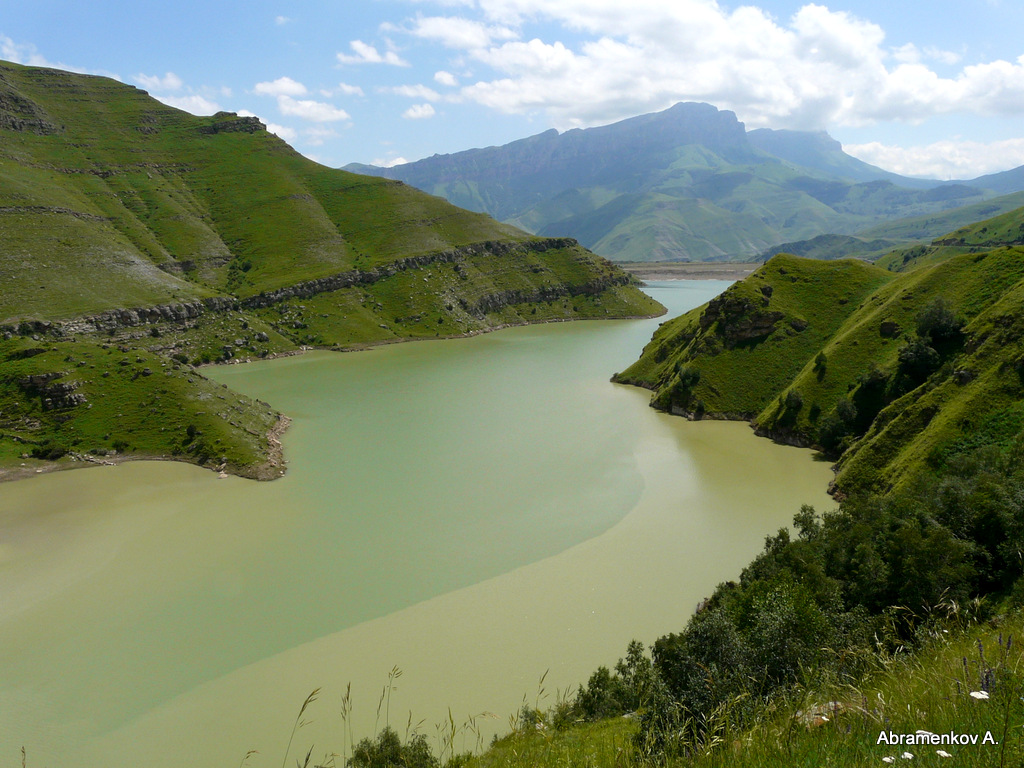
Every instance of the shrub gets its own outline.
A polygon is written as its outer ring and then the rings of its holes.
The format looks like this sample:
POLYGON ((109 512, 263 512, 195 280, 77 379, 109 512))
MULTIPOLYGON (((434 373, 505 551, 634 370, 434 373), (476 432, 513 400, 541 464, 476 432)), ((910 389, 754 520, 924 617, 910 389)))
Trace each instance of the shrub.
POLYGON ((909 391, 922 383, 941 366, 941 358, 937 351, 927 344, 923 338, 911 338, 900 350, 898 354, 898 392, 904 392, 909 391))
POLYGON ((917 319, 917 333, 919 337, 928 341, 933 346, 941 346, 959 343, 962 339, 962 329, 964 325, 964 320, 956 316, 947 301, 941 297, 937 297, 921 312, 917 319))
POLYGON ((56 441, 51 439, 33 448, 31 453, 34 458, 54 461, 61 458, 68 453, 68 447, 56 441))
POLYGON ((401 766, 403 768, 437 768, 438 762, 432 753, 425 734, 414 734, 404 746, 398 736, 392 729, 385 727, 375 739, 365 738, 356 745, 348 764, 352 768, 393 768, 401 766))

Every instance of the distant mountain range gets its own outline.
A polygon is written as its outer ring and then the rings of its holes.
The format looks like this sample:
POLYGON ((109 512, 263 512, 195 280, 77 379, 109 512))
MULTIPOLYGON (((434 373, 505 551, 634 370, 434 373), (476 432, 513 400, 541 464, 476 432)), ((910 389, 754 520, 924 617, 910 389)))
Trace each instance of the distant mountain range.
POLYGON ((546 132, 501 146, 441 155, 390 168, 351 164, 346 170, 400 180, 471 210, 480 211, 543 236, 570 236, 600 254, 617 261, 752 259, 781 243, 807 240, 826 233, 851 235, 888 221, 940 213, 1024 189, 1024 167, 966 182, 943 182, 908 178, 882 170, 843 153, 841 145, 825 133, 760 129, 748 132, 734 114, 706 104, 680 103, 669 109, 596 128, 546 132))

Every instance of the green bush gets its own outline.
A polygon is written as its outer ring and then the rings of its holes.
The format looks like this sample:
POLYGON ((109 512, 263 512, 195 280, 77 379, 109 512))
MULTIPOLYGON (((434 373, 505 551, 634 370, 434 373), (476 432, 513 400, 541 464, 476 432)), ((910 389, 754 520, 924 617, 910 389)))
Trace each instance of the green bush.
POLYGON ((437 768, 438 762, 432 753, 425 734, 415 734, 403 746, 398 735, 387 726, 375 739, 365 738, 355 746, 352 756, 346 764, 352 768, 437 768))
POLYGON ((32 448, 31 454, 34 458, 46 460, 55 461, 61 458, 69 452, 69 448, 65 445, 55 440, 48 440, 42 444, 32 448))

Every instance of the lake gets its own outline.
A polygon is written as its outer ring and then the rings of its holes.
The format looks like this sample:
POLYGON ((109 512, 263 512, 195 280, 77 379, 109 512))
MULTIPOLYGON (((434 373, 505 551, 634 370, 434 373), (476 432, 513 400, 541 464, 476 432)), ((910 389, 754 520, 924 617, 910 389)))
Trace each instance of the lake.
MULTIPOLYGON (((534 705, 545 672, 543 707, 585 680, 598 664, 613 665, 633 637, 648 645, 663 633, 681 630, 701 598, 738 571, 805 502, 828 509, 829 467, 804 451, 757 439, 745 423, 687 422, 651 410, 647 391, 608 383, 610 375, 635 360, 660 320, 561 323, 510 329, 467 339, 408 343, 343 355, 321 352, 245 365, 204 369, 215 380, 272 404, 295 420, 284 441, 289 473, 273 483, 258 483, 169 462, 142 462, 46 475, 0 486, 0 760, 14 764, 24 744, 30 766, 237 766, 250 749, 249 766, 280 765, 298 709, 312 689, 322 688, 296 737, 293 754, 341 752, 345 742, 340 700, 350 683, 356 738, 388 722, 402 734, 410 721, 434 740, 436 722, 474 717, 485 742, 525 700, 534 705), (389 671, 400 668, 387 707, 376 713, 389 671)), ((649 291, 675 314, 709 300, 729 283, 715 281, 654 283, 649 291)), ((467 733, 458 746, 473 747, 477 737, 467 733)))

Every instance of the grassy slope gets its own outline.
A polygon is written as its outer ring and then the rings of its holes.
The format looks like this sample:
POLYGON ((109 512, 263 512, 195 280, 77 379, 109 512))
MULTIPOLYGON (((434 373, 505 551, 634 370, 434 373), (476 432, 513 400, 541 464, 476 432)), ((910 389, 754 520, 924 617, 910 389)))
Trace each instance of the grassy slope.
MULTIPOLYGON (((896 250, 876 262, 881 266, 894 271, 905 271, 929 264, 936 264, 958 253, 975 253, 1001 246, 1024 245, 1024 225, 1019 207, 982 221, 973 221, 951 232, 935 237, 928 245, 919 245, 896 250)), ((1005 197, 1017 203, 1024 202, 1024 192, 1005 197)))
MULTIPOLYGON (((686 757, 670 758, 662 764, 670 766, 749 768, 782 768, 828 766, 843 768, 886 765, 882 758, 893 757, 896 764, 980 766, 1016 766, 1024 759, 1024 734, 1021 730, 1024 659, 1019 644, 1024 622, 1018 611, 995 623, 958 630, 954 621, 947 633, 938 631, 917 654, 879 658, 875 672, 853 686, 815 680, 810 670, 807 683, 787 699, 778 702, 752 729, 738 729, 730 723, 728 710, 709 715, 717 727, 701 747, 686 757), (915 734, 922 730, 937 734, 977 734, 978 745, 890 745, 878 742, 880 733, 915 734), (985 690, 991 695, 988 699, 974 699, 969 693, 985 690), (998 744, 982 744, 988 731, 998 744), (952 757, 938 755, 940 748, 952 757)), ((635 721, 621 718, 563 729, 519 730, 493 744, 489 750, 465 764, 470 768, 513 768, 563 766, 594 768, 650 765, 631 743, 635 721)))
POLYGON ((231 470, 258 475, 269 451, 265 434, 277 415, 236 396, 240 417, 208 408, 203 394, 215 388, 190 365, 290 352, 309 345, 347 347, 412 338, 454 336, 512 324, 546 320, 651 315, 663 310, 614 267, 571 242, 551 243, 396 182, 328 169, 304 158, 254 120, 227 114, 199 118, 160 104, 144 92, 109 79, 0 63, 0 358, 0 467, 20 464, 23 453, 113 451, 227 462, 231 470), (89 380, 75 385, 87 402, 43 411, 45 395, 18 383, 30 376, 51 375, 50 386, 76 381, 79 361, 90 371, 89 380), (337 275, 351 275, 356 284, 256 306, 246 301, 262 294, 337 275), (176 307, 171 313, 125 324, 110 321, 120 310, 160 306, 176 307), (167 415, 147 387, 158 376, 122 376, 138 367, 160 373, 167 415), (182 304, 217 298, 216 310, 180 312, 182 304), (208 439, 183 442, 180 433, 190 425, 208 439), (106 313, 99 323, 69 322, 106 313), (22 358, 26 347, 44 352, 22 358))
POLYGON ((764 261, 779 253, 787 253, 807 258, 825 259, 858 258, 871 261, 890 252, 895 247, 901 243, 884 239, 866 240, 855 236, 826 234, 805 240, 776 245, 759 255, 757 260, 764 261))
POLYGON ((1018 344, 1024 329, 1024 248, 1003 248, 977 255, 967 254, 954 257, 943 264, 909 273, 902 306, 905 316, 909 307, 922 305, 921 298, 940 295, 948 299, 968 322, 964 329, 968 339, 966 350, 918 387, 884 409, 865 436, 841 457, 839 480, 851 488, 875 485, 888 488, 911 477, 928 462, 938 464, 971 433, 989 426, 993 420, 1011 419, 1014 426, 1006 440, 1021 429, 1020 407, 1024 394, 1022 381, 1016 370, 1020 351, 1018 344))
POLYGON ((5 210, 3 269, 11 284, 0 305, 0 323, 25 312, 36 288, 35 273, 60 271, 77 275, 93 264, 85 282, 106 292, 91 299, 77 296, 72 286, 48 285, 46 319, 113 307, 161 303, 220 290, 243 296, 360 267, 368 268, 400 258, 488 240, 527 240, 526 234, 481 215, 461 210, 395 182, 357 176, 316 165, 264 130, 246 130, 246 121, 227 116, 200 119, 156 103, 143 92, 108 80, 4 65, 0 70, 6 88, 41 106, 52 123, 63 127, 58 133, 5 132, 0 207, 5 210), (103 278, 109 254, 128 262, 115 279, 103 278))
POLYGON ((0 403, 0 466, 21 467, 28 471, 43 467, 53 448, 72 452, 65 461, 83 461, 87 453, 102 461, 134 452, 145 458, 187 458, 253 476, 276 477, 277 469, 266 465, 271 448, 267 436, 279 417, 268 405, 218 386, 187 366, 140 348, 116 344, 73 342, 39 344, 30 339, 16 338, 0 343, 0 403), (84 400, 72 408, 49 405, 46 387, 65 385, 84 400), (57 374, 56 378, 37 384, 30 378, 57 374), (44 448, 37 460, 30 456, 33 449, 44 448))
POLYGON ((919 267, 924 255, 933 264, 953 254, 965 251, 969 248, 927 243, 937 238, 944 241, 943 236, 955 229, 967 227, 991 217, 1009 213, 1024 205, 1024 192, 1016 192, 980 202, 919 216, 914 216, 874 225, 854 236, 830 234, 774 245, 759 256, 757 260, 765 260, 778 253, 789 253, 810 258, 832 259, 849 257, 874 261, 885 268, 895 271, 905 271, 907 263, 919 267))
POLYGON ((655 389, 654 405, 678 412, 751 418, 761 431, 787 441, 815 445, 822 423, 835 416, 841 399, 855 404, 864 437, 844 444, 836 481, 839 489, 888 488, 908 481, 928 463, 939 466, 974 430, 1003 430, 1007 440, 1024 427, 1018 342, 1024 331, 1024 247, 998 245, 1019 237, 1024 212, 1018 211, 959 231, 941 240, 945 249, 955 246, 978 252, 956 254, 899 275, 855 261, 819 262, 780 255, 711 304, 663 325, 635 364, 618 378, 655 389), (965 323, 963 348, 953 350, 925 382, 902 395, 893 386, 901 350, 916 331, 917 317, 940 297, 965 323))
POLYGON ((656 389, 655 401, 661 408, 691 410, 702 400, 704 412, 752 416, 771 403, 836 331, 848 313, 873 290, 892 279, 884 270, 856 261, 818 262, 785 255, 777 256, 745 280, 730 287, 717 301, 720 317, 705 329, 701 329, 702 307, 662 325, 638 361, 619 376, 620 380, 656 389), (694 364, 700 369, 700 378, 686 399, 677 367, 694 364))
POLYGON ((974 224, 1015 210, 1024 205, 1024 191, 1010 194, 928 215, 911 217, 877 225, 857 233, 859 237, 866 239, 880 238, 916 242, 932 240, 954 230, 974 224))

